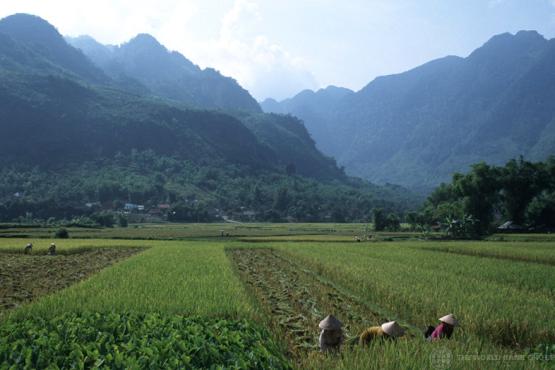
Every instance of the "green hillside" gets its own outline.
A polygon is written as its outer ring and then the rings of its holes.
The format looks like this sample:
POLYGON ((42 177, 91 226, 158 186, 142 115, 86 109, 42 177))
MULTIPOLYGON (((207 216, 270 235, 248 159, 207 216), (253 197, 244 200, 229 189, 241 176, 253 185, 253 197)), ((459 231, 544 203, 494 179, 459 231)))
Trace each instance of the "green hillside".
POLYGON ((40 18, 19 14, 0 21, 0 144, 0 220, 13 220, 24 217, 45 219, 49 217, 65 218, 97 212, 122 211, 124 203, 141 204, 147 210, 156 208, 160 204, 170 204, 176 221, 208 221, 230 215, 239 216, 246 212, 252 218, 264 220, 298 219, 316 221, 328 219, 351 220, 368 218, 373 206, 401 212, 416 205, 415 197, 396 187, 381 187, 349 178, 337 166, 334 160, 321 154, 301 122, 295 118, 248 112, 238 107, 230 112, 187 108, 180 102, 130 90, 98 69, 80 52, 67 44, 55 29, 40 18), (19 30, 26 30, 21 38, 19 30))

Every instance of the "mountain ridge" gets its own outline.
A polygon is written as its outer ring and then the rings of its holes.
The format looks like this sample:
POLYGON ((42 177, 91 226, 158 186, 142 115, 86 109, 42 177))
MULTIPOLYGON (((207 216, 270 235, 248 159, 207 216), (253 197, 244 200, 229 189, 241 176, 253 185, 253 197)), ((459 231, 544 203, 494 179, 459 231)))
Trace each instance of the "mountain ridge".
POLYGON ((431 61, 402 73, 378 77, 353 94, 338 99, 325 101, 315 98, 308 102, 297 99, 274 103, 272 109, 262 103, 263 108, 277 110, 299 116, 317 140, 319 149, 337 159, 350 175, 357 175, 378 183, 392 182, 418 189, 430 189, 442 182, 448 181, 453 172, 466 171, 472 163, 483 161, 498 165, 521 155, 533 160, 542 160, 555 152, 553 125, 555 110, 547 103, 555 98, 555 40, 548 40, 535 31, 521 31, 515 34, 496 35, 466 57, 449 56, 431 61))
POLYGON ((153 94, 167 99, 171 99, 189 106, 207 109, 240 110, 256 113, 263 112, 255 99, 232 78, 223 76, 217 71, 211 68, 202 69, 178 52, 169 50, 150 34, 143 33, 118 46, 112 45, 102 45, 89 36, 70 37, 66 38, 70 44, 79 49, 109 76, 118 80, 134 81, 140 84, 153 94))

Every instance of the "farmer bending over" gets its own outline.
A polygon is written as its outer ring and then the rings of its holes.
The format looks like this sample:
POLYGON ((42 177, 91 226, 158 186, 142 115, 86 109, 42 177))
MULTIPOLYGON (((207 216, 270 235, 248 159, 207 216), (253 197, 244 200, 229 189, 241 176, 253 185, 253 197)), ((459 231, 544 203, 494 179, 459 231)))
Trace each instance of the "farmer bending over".
POLYGON ((359 337, 359 344, 364 345, 369 344, 372 340, 377 339, 394 339, 400 337, 404 335, 404 329, 400 326, 394 321, 393 321, 382 324, 381 326, 376 326, 367 328, 359 337))
POLYGON ((24 254, 30 254, 32 251, 32 247, 33 247, 32 243, 28 243, 24 249, 24 254))
POLYGON ((319 338, 319 344, 321 352, 335 351, 339 351, 343 338, 342 328, 342 323, 332 315, 329 315, 323 320, 319 324, 319 328, 322 329, 319 338))
POLYGON ((49 255, 56 255, 56 247, 55 243, 51 243, 51 244, 48 250, 49 255))
POLYGON ((432 340, 433 341, 438 340, 444 338, 450 339, 454 331, 454 327, 458 325, 458 320, 456 320, 453 314, 449 314, 440 318, 439 319, 440 323, 434 330, 432 326, 428 330, 429 335, 426 336, 428 340, 432 340))

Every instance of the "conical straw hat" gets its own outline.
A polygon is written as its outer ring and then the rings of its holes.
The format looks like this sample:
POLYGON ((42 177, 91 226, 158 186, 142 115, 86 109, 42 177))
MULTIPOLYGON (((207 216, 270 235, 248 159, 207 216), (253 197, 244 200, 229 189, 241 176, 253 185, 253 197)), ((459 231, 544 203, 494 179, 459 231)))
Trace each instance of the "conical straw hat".
POLYGON ((342 323, 336 318, 332 315, 329 315, 319 323, 319 328, 325 330, 336 330, 341 328, 342 327, 342 323))
POLYGON ((393 337, 398 337, 403 335, 404 333, 404 329, 395 322, 397 321, 390 321, 392 322, 388 322, 381 325, 382 330, 387 334, 393 337))
POLYGON ((453 326, 457 326, 458 324, 458 320, 456 320, 453 314, 449 314, 439 318, 439 321, 449 324, 453 326))

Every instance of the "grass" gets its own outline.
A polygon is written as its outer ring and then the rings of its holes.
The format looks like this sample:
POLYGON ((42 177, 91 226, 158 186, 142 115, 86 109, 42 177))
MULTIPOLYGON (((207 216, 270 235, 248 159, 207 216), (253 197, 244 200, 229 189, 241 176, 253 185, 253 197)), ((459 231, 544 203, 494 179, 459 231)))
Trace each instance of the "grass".
POLYGON ((462 243, 445 243, 438 245, 430 245, 422 248, 434 251, 481 257, 485 257, 528 262, 533 262, 542 264, 555 265, 555 244, 551 243, 537 242, 526 242, 526 245, 521 242, 507 242, 503 243, 497 242, 485 243, 466 242, 462 243))
MULTIPOLYGON (((220 238, 222 233, 227 234, 232 238, 245 237, 271 237, 288 238, 292 237, 327 240, 331 237, 335 237, 341 240, 352 240, 356 236, 364 235, 367 230, 371 230, 370 224, 302 223, 297 224, 279 223, 221 223, 199 224, 167 224, 133 224, 126 228, 115 227, 111 228, 91 228, 71 227, 67 229, 71 238, 90 239, 97 239, 101 238, 112 239, 174 240, 197 238, 207 239, 220 238)), ((31 227, 8 225, 4 227, 0 223, 0 237, 9 238, 52 238, 58 228, 53 226, 37 227, 31 227)), ((387 238, 396 238, 419 237, 421 233, 396 232, 398 233, 385 232, 377 234, 387 238)))
POLYGON ((435 322, 438 317, 450 312, 456 313, 464 324, 460 330, 463 337, 471 339, 476 338, 487 340, 495 344, 516 348, 529 348, 541 343, 555 341, 555 333, 547 328, 555 328, 555 318, 546 315, 555 305, 554 291, 555 281, 553 267, 467 256, 442 256, 421 248, 427 243, 407 243, 388 243, 360 246, 352 244, 305 244, 292 247, 282 244, 274 245, 302 266, 310 268, 338 283, 362 299, 376 304, 421 328, 435 322))
MULTIPOLYGON (((224 252, 223 244, 219 243, 153 241, 83 240, 65 240, 58 244, 58 249, 71 248, 85 248, 95 244, 99 247, 152 247, 139 254, 100 272, 95 276, 56 294, 45 297, 34 304, 27 305, 11 314, 18 319, 38 315, 47 317, 64 312, 72 312, 89 311, 104 312, 113 310, 176 313, 191 315, 249 317, 252 308, 240 282, 233 272, 224 252)), ((13 248, 14 239, 1 240, 1 248, 13 248)))
MULTIPOLYGON (((143 252, 103 270, 88 279, 10 312, 9 321, 24 322, 39 317, 49 320, 66 313, 83 314, 87 312, 174 315, 194 316, 211 320, 219 318, 254 321, 271 329, 274 338, 282 341, 282 352, 291 353, 284 346, 289 342, 299 343, 286 337, 288 328, 275 324, 273 310, 278 308, 292 317, 301 312, 308 320, 302 324, 303 338, 313 349, 318 337, 317 318, 334 309, 341 320, 350 310, 357 313, 349 323, 354 334, 366 325, 376 325, 385 319, 396 319, 412 328, 410 337, 395 342, 377 343, 368 348, 345 349, 341 356, 328 356, 309 350, 294 358, 299 368, 371 369, 384 368, 539 368, 552 366, 554 362, 532 361, 525 355, 538 345, 555 343, 555 319, 552 314, 555 303, 555 246, 548 235, 533 241, 507 241, 509 235, 502 241, 465 242, 439 241, 418 241, 419 233, 380 233, 370 242, 354 242, 354 235, 363 235, 366 224, 304 224, 192 224, 105 229, 70 229, 71 239, 55 240, 60 253, 70 253, 92 248, 147 248, 143 252), (418 328, 437 323, 437 318, 451 311, 462 321, 452 340, 431 344, 418 335, 418 328), (271 248, 276 258, 256 260, 261 254, 250 254, 250 259, 231 259, 230 252, 247 248, 271 248), (221 230, 231 235, 222 238, 221 230)), ((45 253, 51 240, 52 229, 3 229, 5 238, 0 238, 0 252, 21 251, 28 242, 34 243, 34 253, 45 253), (18 230, 25 238, 16 238, 18 230)))

